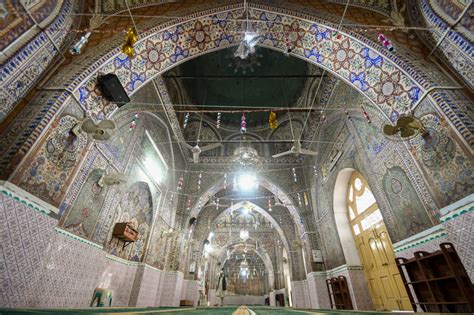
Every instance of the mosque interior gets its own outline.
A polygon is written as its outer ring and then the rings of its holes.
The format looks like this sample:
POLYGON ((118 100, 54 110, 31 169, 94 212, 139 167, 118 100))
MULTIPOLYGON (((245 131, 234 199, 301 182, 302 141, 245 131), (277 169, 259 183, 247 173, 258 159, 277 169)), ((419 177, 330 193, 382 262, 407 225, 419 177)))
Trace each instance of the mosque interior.
POLYGON ((0 314, 162 313, 167 314, 335 314, 341 312, 474 312, 474 45, 473 0, 5 0, 0 1, 0 314))

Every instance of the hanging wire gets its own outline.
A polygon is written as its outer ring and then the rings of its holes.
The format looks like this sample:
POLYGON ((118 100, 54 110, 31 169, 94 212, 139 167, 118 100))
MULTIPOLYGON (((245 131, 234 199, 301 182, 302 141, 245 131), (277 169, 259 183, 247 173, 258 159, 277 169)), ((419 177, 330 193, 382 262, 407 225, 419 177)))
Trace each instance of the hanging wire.
MULTIPOLYGON (((323 69, 320 81, 318 84, 318 86, 314 95, 313 101, 311 104, 310 109, 312 109, 314 105, 316 97, 318 94, 320 88, 323 81, 324 76, 326 72, 326 69, 323 69)), ((346 14, 350 1, 351 0, 347 0, 341 19, 337 28, 336 27, 336 32, 340 31, 341 26, 346 14)), ((311 114, 311 110, 306 117, 306 118, 303 125, 300 136, 299 135, 299 139, 300 141, 302 137, 308 120, 311 114)), ((319 123, 318 125, 318 126, 322 123, 319 123)))

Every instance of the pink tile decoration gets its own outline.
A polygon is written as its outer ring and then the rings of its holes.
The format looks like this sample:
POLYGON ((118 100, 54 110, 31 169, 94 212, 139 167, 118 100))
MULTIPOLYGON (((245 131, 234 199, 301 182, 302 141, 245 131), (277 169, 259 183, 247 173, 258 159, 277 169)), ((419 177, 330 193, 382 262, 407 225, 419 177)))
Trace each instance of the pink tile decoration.
POLYGON ((443 224, 449 236, 450 241, 452 242, 468 274, 471 280, 474 281, 474 226, 474 211, 470 211, 464 213, 444 222, 443 224))
MULTIPOLYGON (((106 254, 98 245, 90 244, 79 238, 74 239, 55 230, 58 223, 56 219, 36 211, 20 202, 2 194, 0 194, 0 271, 0 307, 11 308, 76 308, 89 307, 95 287, 106 287, 113 290, 113 306, 179 306, 183 279, 182 273, 176 272, 165 273, 142 263, 129 262, 106 254)), ((186 296, 193 296, 193 292, 197 287, 192 283, 187 288, 186 296)))

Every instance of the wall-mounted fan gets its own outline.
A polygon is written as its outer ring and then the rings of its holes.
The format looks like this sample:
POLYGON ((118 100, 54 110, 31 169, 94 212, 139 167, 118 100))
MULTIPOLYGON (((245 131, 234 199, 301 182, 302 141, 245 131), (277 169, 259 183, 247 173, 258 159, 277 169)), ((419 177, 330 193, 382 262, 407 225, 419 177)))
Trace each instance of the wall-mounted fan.
POLYGON ((383 132, 386 137, 391 140, 408 140, 419 135, 426 137, 428 133, 419 119, 411 115, 405 114, 400 116, 397 120, 395 125, 387 124, 383 126, 383 132))
POLYGON ((113 186, 125 184, 127 182, 127 178, 124 174, 118 173, 107 175, 105 172, 98 181, 97 184, 100 187, 109 186, 113 186))
POLYGON ((103 120, 97 124, 90 118, 86 118, 86 119, 76 124, 72 129, 72 133, 77 136, 81 133, 91 134, 93 139, 103 141, 110 139, 113 132, 116 128, 116 126, 114 122, 110 120, 103 120))

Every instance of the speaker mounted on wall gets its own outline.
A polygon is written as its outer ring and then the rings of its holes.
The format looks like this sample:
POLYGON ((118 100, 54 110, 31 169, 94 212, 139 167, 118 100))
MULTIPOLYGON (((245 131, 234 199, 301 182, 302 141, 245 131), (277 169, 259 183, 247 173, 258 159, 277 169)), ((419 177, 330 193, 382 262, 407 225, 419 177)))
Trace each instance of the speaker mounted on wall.
POLYGON ((116 75, 112 73, 109 73, 98 77, 98 85, 102 93, 106 99, 116 104, 119 108, 126 104, 126 103, 130 102, 130 98, 128 97, 127 93, 116 75))

